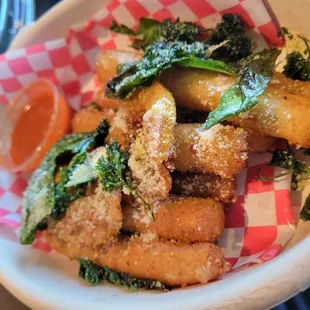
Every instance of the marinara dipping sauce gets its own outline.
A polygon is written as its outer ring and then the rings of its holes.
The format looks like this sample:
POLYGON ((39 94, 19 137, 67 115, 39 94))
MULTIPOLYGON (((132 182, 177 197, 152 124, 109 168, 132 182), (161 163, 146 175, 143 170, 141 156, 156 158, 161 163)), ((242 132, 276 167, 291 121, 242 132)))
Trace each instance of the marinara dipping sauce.
POLYGON ((48 79, 41 79, 24 88, 4 111, 0 117, 0 164, 10 170, 15 172, 20 171, 30 171, 38 167, 44 156, 51 147, 57 141, 70 130, 71 108, 62 96, 58 92, 55 86, 48 79))

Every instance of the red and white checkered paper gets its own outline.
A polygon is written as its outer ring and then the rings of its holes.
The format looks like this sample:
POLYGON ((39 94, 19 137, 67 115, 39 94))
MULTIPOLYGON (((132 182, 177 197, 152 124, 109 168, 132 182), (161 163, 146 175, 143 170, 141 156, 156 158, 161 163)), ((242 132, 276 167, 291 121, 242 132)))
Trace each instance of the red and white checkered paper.
MULTIPOLYGON (((219 21, 222 15, 229 12, 240 14, 246 21, 248 32, 260 47, 283 44, 282 38, 278 38, 279 26, 265 0, 227 0, 223 1, 213 0, 112 0, 86 24, 73 26, 67 38, 44 43, 0 55, 0 103, 0 112, 24 85, 43 77, 52 80, 67 99, 73 108, 78 109, 86 103, 91 101, 95 90, 99 85, 94 72, 97 57, 102 49, 117 49, 128 50, 130 42, 128 37, 111 33, 108 29, 113 19, 130 27, 137 27, 140 17, 150 17, 160 20, 170 18, 196 22, 206 27, 212 27, 219 21)), ((255 262, 260 263, 275 257, 294 232, 293 213, 290 198, 290 178, 285 177, 280 180, 264 183, 255 179, 257 168, 269 159, 264 155, 251 155, 248 168, 242 171, 238 177, 238 197, 236 202, 227 208, 225 231, 220 244, 225 250, 225 255, 234 267, 246 266, 255 262)), ((14 175, 0 167, 0 223, 8 225, 18 233, 21 219, 21 198, 30 175, 18 174, 14 175)), ((33 247, 50 252, 48 245, 38 237, 33 247)), ((277 169, 270 167, 263 171, 270 177, 278 173, 277 169)))

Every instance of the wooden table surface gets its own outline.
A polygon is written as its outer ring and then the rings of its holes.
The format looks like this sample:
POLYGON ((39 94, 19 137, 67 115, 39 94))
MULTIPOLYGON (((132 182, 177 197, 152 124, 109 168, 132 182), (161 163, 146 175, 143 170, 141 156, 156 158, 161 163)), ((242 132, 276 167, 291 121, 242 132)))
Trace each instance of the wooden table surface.
POLYGON ((19 301, 12 295, 0 284, 0 309, 3 310, 29 310, 29 308, 28 307, 24 305, 19 301))

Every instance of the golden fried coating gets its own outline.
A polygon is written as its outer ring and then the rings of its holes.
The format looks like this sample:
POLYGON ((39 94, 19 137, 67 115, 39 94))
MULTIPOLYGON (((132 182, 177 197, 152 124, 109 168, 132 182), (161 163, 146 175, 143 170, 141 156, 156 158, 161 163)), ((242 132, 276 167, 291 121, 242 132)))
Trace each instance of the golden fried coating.
POLYGON ((179 195, 182 195, 194 197, 201 197, 205 198, 210 197, 221 201, 225 203, 229 203, 235 201, 236 195, 236 178, 224 179, 217 175, 212 174, 194 173, 180 173, 176 171, 172 173, 172 179, 173 181, 172 186, 171 193, 179 195))
POLYGON ((162 73, 159 80, 171 91, 176 101, 177 107, 186 108, 199 111, 209 112, 215 109, 219 103, 221 94, 227 90, 233 83, 236 77, 214 72, 208 70, 184 68, 180 67, 176 67, 167 70, 162 73))
POLYGON ((143 140, 142 142, 150 158, 161 164, 172 156, 174 141, 174 129, 176 122, 176 111, 175 102, 170 92, 158 82, 154 82, 150 87, 137 91, 131 98, 121 105, 118 111, 110 129, 107 141, 111 141, 116 140, 121 145, 123 149, 128 149, 136 136, 139 129, 142 129, 143 140))
POLYGON ((141 55, 138 53, 118 51, 119 50, 107 50, 102 52, 97 61, 96 66, 96 70, 98 77, 100 81, 105 88, 109 80, 117 75, 117 65, 124 64, 136 61, 141 59, 141 55))
POLYGON ((65 215, 61 220, 55 221, 51 221, 49 224, 49 229, 59 240, 78 248, 87 246, 93 248, 104 245, 110 238, 118 233, 122 225, 122 214, 120 205, 121 199, 121 192, 116 190, 111 193, 106 193, 102 191, 101 185, 98 185, 92 194, 74 201, 69 207, 65 215))
POLYGON ((249 152, 262 153, 269 151, 275 143, 277 139, 269 136, 266 136, 254 130, 248 128, 244 128, 244 129, 248 134, 247 143, 248 141, 248 150, 249 152))
MULTIPOLYGON (((228 120, 238 126, 255 130, 267 136, 287 139, 290 144, 295 144, 306 148, 310 147, 310 119, 303 116, 310 114, 310 103, 309 99, 310 89, 310 82, 293 81, 277 73, 271 81, 264 94, 259 97, 259 102, 254 108, 238 117, 228 120)), ((179 107, 209 112, 213 110, 218 106, 221 94, 233 84, 235 77, 205 70, 182 68, 178 67, 167 70, 163 73, 160 78, 163 83, 172 93, 179 107)))
POLYGON ((106 85, 102 87, 96 92, 94 100, 101 108, 106 109, 110 109, 117 110, 120 106, 121 102, 119 100, 115 99, 107 98, 105 94, 106 89, 106 85))
POLYGON ((102 53, 98 59, 96 65, 96 69, 97 75, 99 79, 102 84, 102 86, 98 92, 96 93, 95 100, 101 107, 106 108, 118 109, 120 105, 119 100, 107 98, 105 95, 106 87, 109 80, 117 75, 117 65, 124 64, 139 60, 142 56, 138 53, 129 52, 125 52, 114 50, 107 50, 102 52, 102 53))
POLYGON ((168 169, 171 170, 174 168, 171 161, 174 156, 175 149, 174 130, 176 122, 176 109, 174 100, 170 92, 159 83, 155 82, 148 88, 142 89, 138 91, 126 102, 121 105, 114 119, 107 138, 107 143, 116 140, 123 150, 129 150, 130 155, 128 163, 134 180, 141 195, 145 198, 151 201, 165 199, 170 191, 172 182, 168 169))
POLYGON ((90 106, 89 106, 85 108, 84 108, 79 111, 76 112, 73 117, 71 122, 72 130, 73 133, 84 132, 89 132, 95 130, 98 125, 99 125, 103 118, 107 119, 110 124, 114 118, 115 112, 111 109, 98 110, 90 106))
POLYGON ((153 210, 156 219, 154 222, 150 214, 142 204, 126 204, 122 206, 123 218, 123 224, 122 229, 131 233, 136 232, 144 233, 147 232, 155 233, 159 237, 187 242, 198 242, 196 241, 215 242, 220 238, 224 229, 224 209, 222 203, 210 198, 199 198, 175 196, 173 195, 164 200, 156 202, 153 210))
POLYGON ((132 143, 129 151, 130 155, 128 165, 131 171, 133 178, 136 183, 139 193, 150 202, 153 201, 165 199, 168 195, 172 184, 172 180, 170 174, 168 170, 163 163, 159 163, 153 160, 148 154, 142 142, 142 132, 136 138, 136 140, 132 143))
POLYGON ((175 167, 178 172, 191 172, 212 173, 220 176, 224 178, 229 178, 238 173, 247 165, 247 133, 243 129, 230 126, 225 126, 218 124, 207 130, 203 130, 200 124, 178 124, 175 131, 176 143, 176 150, 175 167))
POLYGON ((224 251, 211 243, 199 242, 191 244, 180 242, 174 242, 162 239, 158 239, 154 234, 143 234, 139 236, 125 237, 119 237, 100 249, 94 250, 86 247, 82 248, 60 241, 49 231, 45 231, 44 236, 53 248, 71 258, 86 258, 95 263, 101 266, 107 266, 118 272, 124 272, 140 278, 156 279, 169 286, 185 286, 198 283, 206 283, 223 275, 230 269, 230 264, 224 260, 224 251))

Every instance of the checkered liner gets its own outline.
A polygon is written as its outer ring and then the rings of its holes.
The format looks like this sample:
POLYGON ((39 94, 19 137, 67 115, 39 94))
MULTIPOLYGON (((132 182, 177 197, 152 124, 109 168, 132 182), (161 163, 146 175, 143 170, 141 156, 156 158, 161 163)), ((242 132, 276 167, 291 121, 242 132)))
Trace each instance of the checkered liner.
MULTIPOLYGON (((0 55, 0 103, 0 112, 24 85, 43 77, 52 80, 64 94, 73 108, 78 109, 85 103, 91 101, 95 90, 100 85, 94 73, 97 56, 102 49, 118 49, 127 50, 130 43, 128 37, 111 33, 108 29, 113 19, 132 27, 137 27, 138 22, 141 17, 150 17, 160 20, 168 17, 174 19, 178 17, 182 20, 193 21, 207 27, 212 27, 219 21, 222 15, 228 12, 240 14, 246 22, 249 35, 253 37, 259 46, 266 46, 272 44, 283 45, 282 39, 278 37, 279 27, 270 9, 263 0, 194 0, 112 0, 97 14, 85 24, 72 27, 67 38, 48 42, 0 55)), ((258 167, 268 160, 268 155, 251 155, 248 168, 242 171, 238 177, 238 197, 235 203, 227 207, 225 231, 220 245, 226 249, 226 257, 234 267, 243 267, 255 262, 260 263, 276 256, 284 245, 294 232, 293 215, 289 194, 290 180, 287 176, 280 180, 263 183, 255 178, 258 167)), ((5 170, 0 168, 0 222, 8 225, 18 233, 20 225, 21 201, 22 194, 27 185, 28 175, 20 174, 14 175, 5 170)), ((38 237, 33 247, 46 251, 50 251, 48 245, 38 237)), ((278 173, 276 169, 270 167, 264 171, 269 177, 278 173)))

